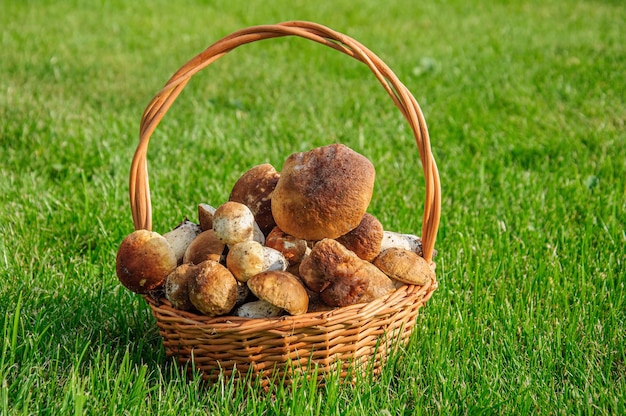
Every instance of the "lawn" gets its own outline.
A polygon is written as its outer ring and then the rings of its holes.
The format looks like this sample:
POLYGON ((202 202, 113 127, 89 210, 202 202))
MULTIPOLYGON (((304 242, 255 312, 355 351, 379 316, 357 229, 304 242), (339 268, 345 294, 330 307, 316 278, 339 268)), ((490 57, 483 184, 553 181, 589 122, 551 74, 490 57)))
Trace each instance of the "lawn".
MULTIPOLYGON (((312 2, 279 0, 274 2, 192 1, 0 1, 0 414, 233 414, 350 415, 477 414, 626 414, 626 405, 626 57, 626 9, 620 1, 392 1, 312 2), (299 379, 292 389, 244 387, 228 380, 211 386, 189 378, 165 356, 155 323, 144 300, 121 287, 114 272, 118 243, 133 229, 128 198, 128 175, 142 112, 152 97, 181 65, 216 40, 240 28, 295 19, 316 21, 355 38, 379 55, 413 93, 424 111, 442 181, 442 215, 436 247, 439 287, 418 318, 417 328, 403 356, 390 361, 376 380, 365 377, 344 386, 331 377, 324 388, 299 379)), ((154 231, 166 232, 186 216, 196 218, 196 204, 225 202, 236 179, 251 166, 268 162, 279 168, 288 154, 339 141, 370 158, 378 172, 370 210, 388 229, 420 234, 424 186, 418 155, 409 128, 367 67, 327 48, 296 38, 283 38, 242 46, 194 77, 153 135, 149 155, 154 231)))

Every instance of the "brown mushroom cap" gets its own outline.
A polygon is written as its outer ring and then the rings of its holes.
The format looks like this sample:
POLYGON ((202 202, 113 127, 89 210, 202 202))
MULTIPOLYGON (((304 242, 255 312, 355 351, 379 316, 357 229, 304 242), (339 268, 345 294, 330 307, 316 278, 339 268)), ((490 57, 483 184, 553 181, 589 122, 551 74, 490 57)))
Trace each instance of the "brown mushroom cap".
POLYGON ((183 257, 183 263, 188 263, 199 264, 207 260, 211 260, 219 262, 225 249, 225 245, 217 236, 214 230, 206 230, 199 234, 189 245, 183 257))
POLYGON ((176 256, 178 264, 182 263, 186 251, 189 245, 202 231, 201 227, 197 224, 196 224, 186 219, 172 230, 162 235, 170 244, 176 256))
POLYGON ((284 310, 291 315, 299 315, 307 312, 309 299, 305 289, 296 276, 284 271, 268 271, 256 275, 248 281, 248 286, 255 296, 272 304, 284 310))
POLYGON ((228 269, 215 261, 208 260, 198 265, 195 277, 189 281, 189 297, 191 302, 199 311, 208 316, 217 316, 225 314, 232 310, 237 302, 238 294, 238 288, 237 281, 228 269))
POLYGON ((233 245, 243 241, 252 240, 254 237, 254 216, 250 209, 245 205, 241 203, 232 201, 228 201, 217 208, 213 217, 213 229, 221 241, 228 245, 233 245))
POLYGON ((271 195, 281 174, 270 164, 262 164, 253 167, 243 174, 234 185, 228 200, 241 203, 247 206, 251 210, 258 225, 265 236, 271 231, 275 224, 271 209, 271 195))
POLYGON ((360 302, 362 297, 366 293, 369 283, 368 269, 365 269, 367 262, 361 259, 334 239, 324 239, 315 244, 309 255, 302 262, 299 269, 301 278, 310 290, 320 293, 320 298, 327 304, 331 306, 346 306, 360 302))
POLYGON ((164 286, 165 296, 170 302, 174 308, 181 310, 190 310, 194 307, 189 298, 189 281, 193 279, 197 271, 196 266, 190 263, 186 263, 179 266, 171 273, 168 276, 164 286))
POLYGON ((294 265, 299 263, 303 258, 307 252, 307 241, 287 234, 278 227, 274 227, 271 232, 267 236, 265 242, 266 247, 272 248, 281 252, 289 263, 289 265, 294 265))
POLYGON ((422 257, 412 251, 398 248, 389 248, 381 253, 374 261, 373 264, 390 277, 405 283, 417 285, 424 285, 429 281, 435 279, 435 273, 426 260, 422 257))
POLYGON ((277 225, 286 233, 306 240, 320 240, 324 238, 336 238, 347 233, 358 225, 367 209, 372 196, 376 171, 369 160, 346 146, 339 144, 333 144, 289 156, 285 162, 279 179, 272 195, 271 202, 272 213, 277 225))
POLYGON ((259 243, 252 240, 248 240, 231 246, 226 259, 226 264, 228 268, 238 281, 243 282, 247 282, 253 276, 263 271, 264 261, 264 247, 259 243))
POLYGON ((175 254, 167 240, 158 233, 146 230, 136 230, 124 238, 119 247, 116 258, 116 273, 121 283, 131 291, 141 294, 147 293, 162 286, 166 278, 177 267, 177 260, 175 254))
POLYGON ((342 236, 337 238, 336 240, 353 252, 360 258, 367 261, 371 261, 380 253, 384 230, 382 225, 378 219, 369 213, 365 213, 361 221, 357 227, 342 236))
POLYGON ((199 225, 203 232, 213 228, 213 216, 216 210, 217 209, 212 206, 208 204, 202 203, 198 205, 198 215, 199 225))

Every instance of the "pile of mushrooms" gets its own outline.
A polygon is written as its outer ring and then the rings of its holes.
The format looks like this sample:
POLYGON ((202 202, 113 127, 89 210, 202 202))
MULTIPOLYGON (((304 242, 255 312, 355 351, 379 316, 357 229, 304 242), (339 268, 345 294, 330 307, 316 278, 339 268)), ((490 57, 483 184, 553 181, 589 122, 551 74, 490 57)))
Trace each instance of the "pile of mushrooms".
POLYGON ((366 212, 373 194, 375 169, 366 157, 341 144, 334 144, 288 156, 280 173, 270 164, 256 165, 240 177, 233 187, 228 201, 216 207, 204 203, 198 204, 198 224, 186 219, 174 229, 162 235, 152 231, 136 230, 123 240, 117 253, 116 270, 120 282, 131 291, 141 294, 164 295, 174 308, 196 312, 209 316, 232 315, 250 318, 265 318, 284 314, 297 315, 367 302, 389 294, 404 284, 423 285, 435 277, 434 266, 422 257, 420 237, 385 230, 379 220, 366 212))

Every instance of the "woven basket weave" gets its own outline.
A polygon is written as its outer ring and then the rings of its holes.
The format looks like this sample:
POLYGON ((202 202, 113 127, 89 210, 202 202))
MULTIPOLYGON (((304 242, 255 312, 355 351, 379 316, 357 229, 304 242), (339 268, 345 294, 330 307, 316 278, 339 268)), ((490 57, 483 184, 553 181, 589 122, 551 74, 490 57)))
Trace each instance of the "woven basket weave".
MULTIPOLYGON (((174 309, 166 299, 143 295, 156 319, 167 355, 175 357, 182 364, 201 372, 204 379, 215 381, 220 375, 238 377, 251 373, 261 376, 263 386, 275 380, 288 380, 294 372, 314 373, 322 384, 326 375, 332 372, 344 378, 365 365, 377 373, 393 349, 407 343, 413 331, 419 311, 437 288, 437 280, 422 286, 405 285, 392 294, 369 303, 353 305, 325 312, 315 312, 295 317, 287 316, 263 319, 249 319, 230 316, 212 318, 174 309)), ((425 197, 421 237, 425 259, 431 261, 439 222, 440 210, 440 186, 437 168, 431 151, 427 127, 417 101, 382 60, 356 40, 316 23, 297 21, 245 28, 221 39, 181 67, 149 103, 142 117, 140 129, 140 141, 132 161, 130 177, 130 198, 134 229, 151 229, 151 206, 146 155, 150 137, 163 117, 192 76, 238 46, 269 38, 296 36, 317 42, 343 53, 367 65, 389 95, 412 129, 420 156, 425 179, 425 197)))

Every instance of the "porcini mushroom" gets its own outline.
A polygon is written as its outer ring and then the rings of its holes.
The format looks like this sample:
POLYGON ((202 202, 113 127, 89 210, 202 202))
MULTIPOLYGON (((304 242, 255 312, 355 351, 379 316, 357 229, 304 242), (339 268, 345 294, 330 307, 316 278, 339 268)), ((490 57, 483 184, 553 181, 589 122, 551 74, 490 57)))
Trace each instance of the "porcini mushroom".
POLYGON ((119 247, 116 258, 116 273, 121 283, 131 291, 141 294, 145 294, 162 286, 166 278, 177 267, 177 260, 175 254, 167 240, 162 235, 151 231, 141 229, 133 232, 124 238, 119 247))
POLYGON ((220 240, 227 245, 233 245, 243 241, 253 240, 254 236, 254 216, 250 209, 245 205, 241 203, 232 201, 228 201, 217 208, 213 217, 213 229, 220 240))
POLYGON ((183 262, 197 264, 207 260, 212 260, 217 262, 221 261, 225 249, 225 245, 217 236, 214 230, 210 229, 199 234, 189 245, 183 257, 183 262))
POLYGON ((375 169, 368 159, 344 145, 334 144, 311 150, 307 152, 293 154, 286 159, 271 199, 272 214, 277 225, 286 233, 305 240, 320 240, 326 238, 336 238, 347 233, 359 224, 368 206, 372 196, 375 176, 375 169))
POLYGON ((197 270, 196 266, 190 263, 180 264, 174 271, 169 274, 165 282, 164 289, 166 299, 169 300, 173 307, 180 310, 190 310, 194 307, 189 298, 189 283, 194 277, 197 270))
POLYGON ((228 269, 215 261, 208 260, 196 266, 197 268, 194 278, 189 281, 189 297, 191 302, 199 311, 208 316, 212 317, 222 315, 231 311, 234 307, 237 301, 238 295, 238 288, 237 281, 228 269))
POLYGON ((238 243, 231 247, 226 258, 226 265, 238 281, 243 282, 247 282, 250 278, 259 273, 270 270, 285 270, 288 264, 285 258, 281 253, 274 249, 266 247, 255 241, 250 240, 238 243))
POLYGON ((271 195, 281 174, 270 164, 262 164, 253 167, 243 174, 234 185, 228 200, 241 203, 247 206, 252 212, 257 223, 264 235, 266 235, 271 231, 275 224, 271 209, 271 195))
POLYGON ((361 259, 334 239, 324 239, 315 244, 309 256, 304 259, 300 266, 300 277, 309 289, 319 293, 322 300, 330 306, 346 306, 357 303, 370 301, 379 296, 389 293, 394 289, 391 280, 370 263, 361 259), (370 284, 376 285, 369 289, 370 284))
POLYGON ((384 251, 374 260, 373 264, 389 277, 405 283, 416 285, 424 285, 429 281, 435 279, 435 273, 426 260, 413 251, 393 247, 384 251))
POLYGON ((235 309, 234 314, 235 316, 255 319, 256 318, 266 318, 279 316, 283 311, 283 309, 277 306, 276 306, 265 300, 257 300, 255 301, 247 302, 235 309))
POLYGON ((360 258, 367 261, 373 260, 381 251, 381 246, 384 230, 382 225, 376 217, 366 212, 358 226, 342 236, 338 237, 336 240, 353 252, 360 258))
POLYGON ((198 215, 199 225, 203 231, 205 231, 213 228, 213 216, 216 210, 217 209, 212 206, 206 203, 202 203, 198 205, 198 215))
POLYGON ((252 293, 260 299, 266 301, 275 306, 284 310, 291 315, 300 315, 307 312, 309 299, 306 290, 296 276, 284 271, 268 271, 253 276, 247 283, 252 293))
POLYGON ((307 245, 307 241, 290 235, 286 233, 276 226, 272 230, 266 237, 265 245, 282 253, 288 262, 290 266, 298 264, 303 258, 307 252, 308 247, 307 245))

